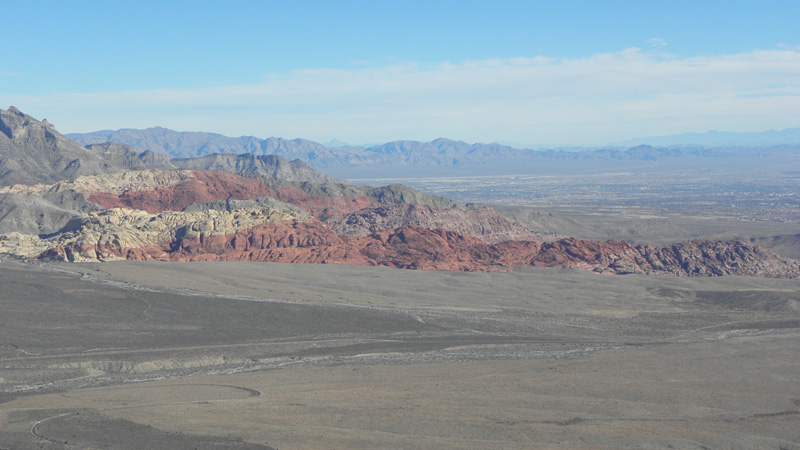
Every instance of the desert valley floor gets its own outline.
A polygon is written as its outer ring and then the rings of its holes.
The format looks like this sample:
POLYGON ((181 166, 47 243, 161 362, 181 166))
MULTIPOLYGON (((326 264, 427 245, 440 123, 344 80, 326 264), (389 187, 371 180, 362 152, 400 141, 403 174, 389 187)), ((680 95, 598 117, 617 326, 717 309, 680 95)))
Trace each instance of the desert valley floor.
POLYGON ((800 449, 800 289, 799 281, 740 277, 684 278, 633 275, 613 276, 561 269, 522 269, 501 273, 433 272, 357 266, 262 263, 190 263, 118 262, 91 264, 30 263, 4 259, 0 271, 0 449, 391 449, 665 448, 800 449))

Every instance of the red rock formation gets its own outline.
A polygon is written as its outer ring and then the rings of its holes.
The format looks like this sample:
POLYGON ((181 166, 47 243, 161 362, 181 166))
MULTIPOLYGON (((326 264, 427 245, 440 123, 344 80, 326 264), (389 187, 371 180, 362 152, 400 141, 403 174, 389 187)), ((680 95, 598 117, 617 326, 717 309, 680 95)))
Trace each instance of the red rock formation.
POLYGON ((194 203, 228 199, 246 200, 264 196, 276 196, 271 189, 259 181, 228 173, 215 172, 193 171, 193 177, 177 185, 164 186, 146 190, 128 190, 121 193, 105 192, 93 192, 87 197, 90 201, 106 208, 123 207, 142 210, 152 213, 158 213, 164 211, 180 211, 194 203))
POLYGON ((543 244, 539 252, 530 264, 539 267, 566 267, 589 270, 603 271, 619 259, 627 256, 632 252, 638 254, 633 246, 625 242, 619 241, 610 241, 602 242, 570 238, 543 244))
POLYGON ((303 263, 340 263, 366 265, 383 265, 392 267, 436 270, 484 271, 495 267, 526 264, 539 248, 536 242, 508 242, 497 246, 442 230, 429 230, 413 225, 385 231, 366 237, 338 236, 328 227, 316 220, 306 222, 284 221, 267 223, 232 234, 214 236, 202 233, 140 248, 125 248, 111 244, 93 245, 82 243, 53 248, 41 254, 39 258, 75 260, 77 255, 84 257, 97 255, 107 259, 120 258, 135 260, 192 261, 261 261, 303 263))
POLYGON ((180 211, 194 203, 201 203, 219 200, 246 200, 266 196, 272 197, 301 208, 316 216, 325 216, 336 213, 348 213, 372 206, 373 200, 364 196, 347 196, 336 198, 309 194, 294 186, 284 186, 276 193, 260 181, 233 174, 220 172, 192 171, 192 176, 179 184, 158 186, 148 189, 131 189, 120 192, 98 191, 89 192, 88 200, 105 208, 123 207, 142 210, 152 213, 158 213, 164 211, 180 211))
POLYGON ((340 236, 316 219, 305 222, 281 221, 268 223, 227 235, 198 234, 141 248, 122 248, 106 245, 102 247, 79 244, 51 249, 39 257, 73 259, 75 255, 100 255, 139 260, 192 261, 261 261, 303 263, 338 263, 432 270, 485 271, 519 266, 564 267, 613 274, 637 273, 682 276, 704 276, 737 275, 800 278, 800 262, 783 258, 755 245, 739 242, 692 241, 666 247, 636 246, 620 241, 597 242, 571 238, 551 243, 540 244, 535 241, 508 241, 493 245, 446 230, 430 230, 409 224, 393 230, 384 230, 365 237, 340 236))
POLYGON ((275 192, 258 180, 227 173, 196 171, 165 172, 147 171, 98 177, 85 177, 53 186, 30 187, 34 190, 63 189, 91 193, 88 199, 107 208, 121 206, 138 209, 91 212, 89 222, 73 223, 66 232, 42 239, 36 236, 0 237, 0 245, 21 255, 72 260, 149 259, 172 261, 218 260, 364 264, 419 269, 481 271, 517 266, 564 267, 613 274, 641 273, 680 276, 706 276, 737 275, 800 278, 800 262, 776 255, 754 244, 735 242, 692 241, 663 247, 636 246, 620 241, 599 242, 570 238, 543 244, 532 238, 497 242, 518 236, 522 231, 491 209, 443 210, 421 205, 376 206, 371 198, 360 196, 341 196, 321 185, 318 196, 292 186, 285 186, 275 192), (246 200, 265 196, 274 197, 310 212, 318 218, 307 220, 307 215, 268 207, 220 212, 212 209, 198 213, 163 213, 161 218, 150 218, 145 212, 180 211, 194 203, 230 199, 246 200))
POLYGON ((345 196, 337 198, 313 195, 293 186, 285 186, 278 189, 277 198, 282 201, 299 207, 317 217, 325 217, 331 214, 338 213, 347 213, 368 207, 373 204, 373 200, 364 196, 345 196))

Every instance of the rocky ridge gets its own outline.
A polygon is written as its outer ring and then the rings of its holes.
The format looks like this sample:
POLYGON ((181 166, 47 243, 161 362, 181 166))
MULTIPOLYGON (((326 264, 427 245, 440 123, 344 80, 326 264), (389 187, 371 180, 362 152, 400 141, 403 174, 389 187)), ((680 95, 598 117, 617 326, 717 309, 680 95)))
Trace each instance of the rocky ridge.
POLYGON ((292 182, 310 182, 319 184, 340 182, 334 177, 318 172, 299 159, 290 161, 275 155, 255 155, 250 153, 236 154, 230 154, 214 153, 214 154, 190 158, 172 159, 171 164, 178 168, 211 171, 221 171, 242 174, 246 173, 255 174, 276 178, 292 182))
MULTIPOLYGON (((188 200, 208 200, 208 192, 228 193, 217 188, 226 184, 215 177, 237 177, 229 174, 178 172, 157 180, 164 184, 156 188, 134 184, 133 192, 90 194, 110 203, 106 208, 88 212, 85 219, 73 219, 51 236, 40 236, 11 233, 0 236, 0 251, 26 257, 75 261, 125 259, 301 262, 306 263, 342 263, 422 269, 483 271, 504 269, 513 266, 563 267, 613 274, 637 273, 682 276, 740 275, 797 278, 800 274, 800 264, 749 243, 696 241, 666 246, 636 246, 620 241, 597 242, 570 238, 544 244, 535 239, 492 242, 463 234, 469 214, 494 216, 491 210, 437 210, 428 206, 411 205, 388 207, 375 204, 361 209, 359 202, 371 202, 370 197, 327 199, 324 205, 333 226, 327 225, 308 212, 308 204, 320 201, 309 194, 288 196, 275 192, 276 198, 259 196, 269 188, 252 179, 244 179, 244 199, 218 199, 205 203, 193 203, 182 211, 174 207, 188 200), (123 208, 118 204, 126 202, 141 206, 156 205, 157 212, 123 208), (174 195, 174 187, 188 184, 194 188, 179 196, 174 195), (415 217, 429 227, 403 222, 402 217, 415 217), (261 201, 272 206, 250 207, 246 204, 261 201), (171 184, 183 178, 192 180, 181 184, 171 184), (209 188, 197 193, 197 187, 209 188), (450 221, 436 221, 449 216, 450 221), (294 209, 280 209, 284 205, 294 209)), ((79 184, 96 189, 96 182, 83 179, 79 184)), ((500 228, 488 233, 483 229, 485 235, 498 237, 500 228)), ((42 186, 30 190, 45 190, 42 186)))
POLYGON ((111 193, 134 192, 162 187, 167 187, 176 185, 186 181, 193 177, 194 172, 187 170, 176 170, 166 171, 150 169, 146 170, 124 171, 115 173, 93 176, 79 176, 69 180, 59 182, 49 185, 40 183, 33 185, 20 184, 9 186, 0 187, 0 195, 8 193, 23 194, 40 194, 46 192, 54 192, 73 191, 85 193, 97 192, 101 191, 111 193))
POLYGON ((382 230, 398 228, 404 225, 414 225, 428 229, 443 229, 467 236, 478 238, 490 243, 496 243, 512 240, 538 240, 539 236, 535 232, 516 222, 511 221, 494 209, 483 207, 466 210, 455 209, 438 209, 427 205, 411 204, 402 204, 391 206, 382 206, 375 208, 366 208, 349 213, 338 213, 325 218, 325 223, 338 233, 355 236, 367 236, 382 230))
POLYGON ((316 171, 300 160, 288 161, 281 156, 244 154, 239 155, 202 153, 196 158, 183 158, 172 160, 162 151, 155 151, 145 148, 140 151, 124 142, 92 139, 84 146, 59 133, 53 125, 46 120, 39 121, 12 106, 7 110, 0 109, 0 185, 47 183, 69 179, 82 175, 94 175, 117 172, 123 170, 138 170, 149 169, 172 170, 178 168, 201 170, 225 171, 235 173, 250 173, 266 176, 275 176, 291 181, 308 181, 316 183, 336 182, 334 178, 316 171))
POLYGON ((134 170, 152 169, 171 170, 177 168, 167 156, 150 151, 139 152, 132 147, 127 145, 111 142, 104 142, 106 143, 87 145, 87 149, 99 155, 106 161, 115 167, 122 167, 134 170))
MULTIPOLYGON (((492 242, 513 239, 536 239, 536 234, 489 208, 461 205, 397 185, 375 188, 331 184, 289 183, 274 179, 241 176, 228 173, 185 170, 163 171, 152 169, 93 176, 83 176, 49 185, 14 185, 0 188, 0 199, 5 194, 28 198, 27 205, 38 204, 46 205, 46 197, 73 195, 81 212, 60 215, 56 227, 50 225, 43 234, 57 232, 69 219, 82 217, 86 212, 106 208, 126 208, 151 212, 219 209, 230 210, 231 201, 251 201, 238 206, 268 206, 289 210, 293 208, 315 216, 339 234, 365 236, 373 232, 413 224, 429 228, 439 228, 492 242), (435 208, 430 204, 452 205, 452 208, 435 208)), ((31 233, 29 229, 16 227, 0 220, 0 230, 31 233)), ((4 204, 0 200, 0 212, 4 204)))
POLYGON ((800 278, 800 261, 780 256, 758 245, 737 241, 710 241, 704 240, 688 241, 666 246, 640 245, 633 245, 626 242, 613 240, 602 242, 571 238, 543 244, 532 266, 563 267, 613 274, 650 274, 680 276, 713 276, 736 275, 787 278, 800 278))
POLYGON ((487 271, 508 269, 514 266, 559 267, 591 271, 604 274, 648 274, 678 276, 713 276, 736 275, 791 278, 800 278, 800 262, 781 257, 756 245, 740 242, 691 241, 664 247, 636 246, 620 241, 597 242, 571 238, 544 244, 534 241, 508 241, 492 244, 453 232, 410 225, 379 231, 366 236, 339 235, 315 218, 263 207, 223 212, 211 210, 201 213, 162 212, 158 214, 115 208, 90 215, 88 219, 72 224, 71 230, 46 239, 16 233, 0 237, 0 251, 26 257, 74 261, 104 261, 118 259, 178 261, 260 261, 306 263, 340 263, 431 270, 487 271))
POLYGON ((103 173, 112 170, 119 170, 127 168, 105 159, 103 154, 84 147, 58 133, 54 126, 46 120, 41 122, 13 107, 7 110, 0 110, 0 185, 19 183, 30 184, 40 182, 49 182, 66 179, 80 175, 103 173))

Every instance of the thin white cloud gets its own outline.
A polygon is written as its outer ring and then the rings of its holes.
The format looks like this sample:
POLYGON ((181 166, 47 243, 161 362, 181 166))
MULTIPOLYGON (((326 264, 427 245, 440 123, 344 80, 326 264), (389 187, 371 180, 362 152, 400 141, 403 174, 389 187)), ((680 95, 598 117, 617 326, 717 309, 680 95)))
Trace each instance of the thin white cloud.
POLYGON ((665 47, 669 44, 664 39, 658 38, 652 38, 647 40, 647 43, 652 47, 657 48, 661 47, 665 47))
POLYGON ((106 128, 161 126, 182 130, 201 130, 233 135, 300 137, 323 141, 335 138, 351 142, 374 142, 398 139, 431 139, 442 136, 469 141, 514 141, 545 145, 562 144, 599 145, 640 136, 711 130, 752 131, 800 126, 800 50, 765 50, 728 55, 676 58, 635 48, 581 58, 554 58, 544 57, 496 59, 426 65, 415 63, 351 69, 313 69, 269 75, 261 83, 202 88, 84 93, 57 93, 39 96, 0 95, 0 104, 12 104, 37 117, 46 117, 63 131, 89 131, 106 128))

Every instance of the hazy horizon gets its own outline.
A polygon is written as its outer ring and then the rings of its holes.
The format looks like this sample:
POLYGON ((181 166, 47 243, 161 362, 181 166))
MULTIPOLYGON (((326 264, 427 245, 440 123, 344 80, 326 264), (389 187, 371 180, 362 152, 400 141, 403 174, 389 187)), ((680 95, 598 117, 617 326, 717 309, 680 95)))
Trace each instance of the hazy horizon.
POLYGON ((86 8, 55 2, 4 5, 9 34, 21 37, 0 52, 0 105, 12 105, 39 119, 48 118, 63 134, 160 126, 176 130, 211 132, 231 136, 301 138, 321 142, 339 140, 356 145, 401 140, 429 141, 441 137, 468 142, 499 143, 532 148, 606 146, 646 137, 711 131, 752 132, 800 127, 800 40, 793 22, 800 14, 800 3, 779 0, 762 5, 721 2, 652 4, 566 2, 556 5, 532 2, 454 3, 295 2, 275 5, 248 1, 226 7, 180 3, 94 4, 86 8))
MULTIPOLYGON (((749 136, 766 134, 771 132, 782 133, 793 131, 800 135, 800 127, 777 130, 773 129, 751 132, 736 132, 720 130, 711 130, 701 133, 681 133, 663 136, 643 136, 630 139, 626 141, 597 145, 571 146, 536 146, 515 142, 504 141, 484 142, 471 142, 445 136, 440 136, 429 141, 417 141, 421 142, 430 142, 440 139, 466 143, 472 145, 484 144, 488 145, 497 144, 520 149, 524 148, 544 150, 586 150, 615 147, 623 148, 641 145, 666 146, 677 146, 690 144, 686 142, 678 142, 682 137, 685 141, 689 136, 706 137, 712 137, 717 134, 730 135, 732 140, 737 136, 749 136), (647 141, 668 141, 675 138, 676 143, 661 143, 657 142, 647 143, 647 141)), ((208 132, 201 130, 176 130, 160 126, 143 128, 128 128, 96 130, 84 133, 63 132, 67 135, 80 135, 106 132, 110 133, 128 130, 134 131, 159 128, 181 133, 203 133, 216 134, 234 139, 243 138, 269 139, 274 138, 289 140, 299 139, 313 141, 330 148, 347 147, 357 147, 368 148, 393 142, 406 141, 415 141, 408 139, 402 139, 394 141, 363 143, 354 143, 333 139, 326 142, 321 142, 301 137, 291 138, 280 136, 259 136, 249 135, 231 136, 220 133, 208 132)), ((696 145, 721 145, 726 146, 734 144, 705 144, 699 141, 689 143, 696 145)), ((777 144, 753 144, 757 145, 779 145, 777 144)), ((748 146, 747 142, 741 145, 748 146)))

